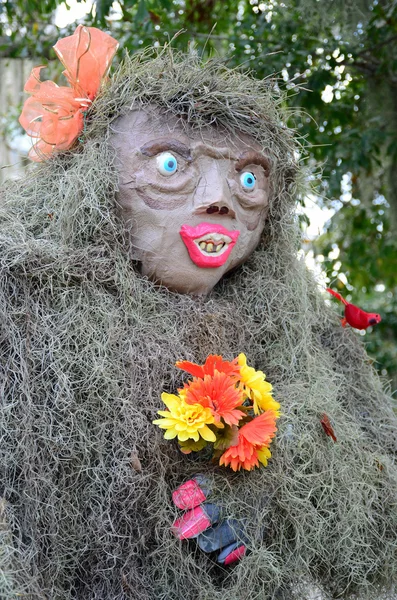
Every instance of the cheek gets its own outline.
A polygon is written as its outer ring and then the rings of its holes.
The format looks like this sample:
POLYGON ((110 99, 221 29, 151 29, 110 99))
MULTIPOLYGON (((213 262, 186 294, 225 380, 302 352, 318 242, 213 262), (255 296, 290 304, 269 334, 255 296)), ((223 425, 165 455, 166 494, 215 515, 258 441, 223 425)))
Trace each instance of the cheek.
POLYGON ((157 211, 177 211, 182 209, 189 204, 189 199, 194 189, 194 179, 189 178, 185 181, 181 181, 174 178, 161 182, 162 185, 155 183, 148 178, 144 170, 135 174, 133 179, 128 182, 120 182, 119 187, 119 193, 124 205, 135 203, 139 199, 141 204, 157 211))
POLYGON ((260 229, 260 234, 263 229, 267 216, 269 208, 266 206, 259 210, 248 210, 240 209, 237 214, 238 219, 244 226, 249 232, 256 232, 257 229, 260 229))
POLYGON ((237 265, 243 263, 250 256, 257 246, 260 240, 265 223, 268 211, 267 207, 259 213, 256 213, 248 218, 244 219, 244 225, 240 230, 240 235, 234 250, 234 256, 232 259, 232 263, 229 267, 233 268, 237 265))
POLYGON ((238 249, 238 260, 242 261, 246 260, 255 249, 259 242, 261 236, 262 228, 257 227, 254 231, 250 231, 246 230, 241 232, 240 239, 240 246, 238 249))
POLYGON ((186 216, 182 207, 176 210, 162 208, 161 210, 145 201, 141 194, 135 189, 122 190, 120 185, 120 191, 118 197, 118 203, 120 207, 120 213, 130 232, 131 239, 137 251, 150 252, 159 252, 162 256, 167 250, 174 249, 177 244, 183 245, 180 239, 179 232, 181 226, 186 220, 186 216))

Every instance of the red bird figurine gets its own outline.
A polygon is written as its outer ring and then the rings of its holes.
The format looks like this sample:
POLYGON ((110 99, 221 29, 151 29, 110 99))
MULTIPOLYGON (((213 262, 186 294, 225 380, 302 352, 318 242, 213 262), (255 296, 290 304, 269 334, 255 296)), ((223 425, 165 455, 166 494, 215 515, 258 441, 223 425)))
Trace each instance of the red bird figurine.
POLYGON ((334 442, 338 442, 329 418, 324 412, 320 421, 321 425, 322 425, 323 429, 327 436, 331 437, 334 442))
POLYGON ((380 322, 381 318, 379 314, 373 313, 368 313, 356 306, 347 302, 340 294, 329 288, 326 288, 327 291, 339 300, 345 305, 345 312, 344 317, 342 320, 342 326, 345 327, 347 323, 356 329, 363 330, 380 322))

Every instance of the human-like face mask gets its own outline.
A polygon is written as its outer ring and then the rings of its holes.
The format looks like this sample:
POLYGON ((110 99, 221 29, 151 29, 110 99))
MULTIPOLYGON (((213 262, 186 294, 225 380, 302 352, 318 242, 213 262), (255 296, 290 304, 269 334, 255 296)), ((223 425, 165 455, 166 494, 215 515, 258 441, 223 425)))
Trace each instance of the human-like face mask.
POLYGON ((116 151, 120 176, 118 198, 122 216, 130 232, 134 256, 142 264, 142 273, 152 280, 174 291, 195 295, 206 295, 223 275, 246 260, 258 244, 268 212, 269 178, 270 162, 253 139, 243 135, 227 136, 219 129, 210 127, 204 131, 186 130, 177 119, 166 117, 157 110, 133 110, 114 124, 112 143, 116 151))

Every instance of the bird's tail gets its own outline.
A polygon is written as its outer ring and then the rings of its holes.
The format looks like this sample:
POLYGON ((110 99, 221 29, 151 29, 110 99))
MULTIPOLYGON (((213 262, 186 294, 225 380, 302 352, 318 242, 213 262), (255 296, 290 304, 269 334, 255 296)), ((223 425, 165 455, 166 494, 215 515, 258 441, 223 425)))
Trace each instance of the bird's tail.
POLYGON ((349 304, 348 303, 339 293, 329 288, 326 288, 327 293, 328 292, 339 300, 345 305, 349 304))

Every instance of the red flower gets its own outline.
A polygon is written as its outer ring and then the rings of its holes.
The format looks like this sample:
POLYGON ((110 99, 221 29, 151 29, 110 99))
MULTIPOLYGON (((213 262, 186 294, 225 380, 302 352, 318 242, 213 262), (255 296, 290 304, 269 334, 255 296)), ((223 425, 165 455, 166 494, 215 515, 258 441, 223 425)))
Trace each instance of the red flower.
POLYGON ((200 404, 204 407, 209 407, 215 419, 215 423, 220 423, 221 417, 229 426, 237 425, 239 421, 246 414, 242 411, 236 408, 242 404, 244 397, 242 390, 236 387, 236 379, 231 377, 224 372, 219 372, 215 369, 213 375, 205 374, 203 379, 196 379, 186 384, 180 394, 188 404, 200 404))
POLYGON ((206 375, 214 376, 215 372, 224 373, 230 376, 238 377, 240 374, 240 368, 237 362, 237 357, 231 361, 226 361, 219 355, 209 355, 203 365, 199 365, 188 361, 178 361, 176 364, 177 367, 191 374, 192 376, 202 378, 206 375))
POLYGON ((270 453, 268 447, 277 430, 276 425, 276 415, 274 411, 268 410, 244 425, 239 429, 238 436, 238 443, 234 446, 229 447, 220 458, 220 465, 229 466, 235 471, 242 469, 251 470, 259 466, 259 461, 266 466, 270 453))

